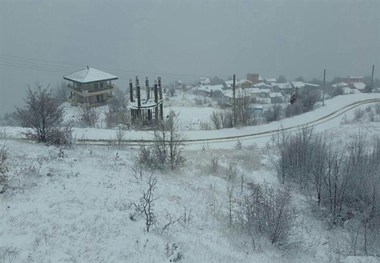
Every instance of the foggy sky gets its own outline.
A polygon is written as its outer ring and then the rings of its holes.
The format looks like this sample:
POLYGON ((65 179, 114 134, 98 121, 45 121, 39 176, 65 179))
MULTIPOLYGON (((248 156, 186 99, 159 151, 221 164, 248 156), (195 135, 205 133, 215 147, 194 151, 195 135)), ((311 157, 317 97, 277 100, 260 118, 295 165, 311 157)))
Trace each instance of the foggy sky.
POLYGON ((14 105, 20 105, 28 85, 37 82, 54 87, 63 81, 62 76, 89 65, 118 76, 116 83, 121 88, 126 89, 129 78, 150 76, 151 78, 161 76, 165 83, 175 80, 189 81, 198 79, 202 76, 218 76, 225 79, 235 73, 239 79, 245 78, 246 74, 256 72, 265 77, 277 77, 281 74, 290 79, 301 76, 307 79, 322 78, 323 69, 327 68, 327 77, 355 75, 370 75, 371 66, 375 63, 377 72, 380 66, 380 1, 376 0, 245 0, 183 0, 126 0, 65 0, 29 0, 0 0, 0 114, 14 109, 14 105))

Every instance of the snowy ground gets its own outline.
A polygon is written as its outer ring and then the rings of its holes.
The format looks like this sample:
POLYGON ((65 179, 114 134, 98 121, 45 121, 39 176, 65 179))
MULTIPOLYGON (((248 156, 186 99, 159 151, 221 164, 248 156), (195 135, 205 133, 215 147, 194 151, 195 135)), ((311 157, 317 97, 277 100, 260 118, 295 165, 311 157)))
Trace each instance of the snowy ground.
MULTIPOLYGON (((9 172, 11 189, 0 196, 0 262, 168 262, 179 254, 183 256, 179 262, 324 262, 345 260, 336 253, 337 239, 327 229, 323 222, 312 215, 305 196, 294 190, 293 200, 300 212, 300 227, 297 246, 284 253, 269 244, 253 249, 248 238, 227 227, 227 179, 225 170, 231 164, 236 165, 240 175, 238 180, 264 182, 278 187, 278 181, 272 166, 272 160, 265 146, 268 138, 242 140, 243 149, 235 149, 235 141, 189 147, 185 152, 187 160, 185 167, 179 171, 154 174, 158 180, 154 210, 157 216, 159 228, 168 222, 168 215, 182 219, 162 234, 158 229, 148 233, 144 230, 144 219, 139 217, 132 221, 134 210, 129 204, 139 200, 146 185, 147 172, 141 181, 132 170, 138 150, 133 148, 110 146, 78 145, 63 150, 64 154, 56 147, 5 139, 0 139, 0 145, 4 145, 9 153, 9 172), (210 171, 210 160, 216 157, 220 161, 220 171, 215 173, 210 171), (182 220, 185 213, 190 220, 182 220)), ((326 102, 326 106, 307 114, 260 127, 250 127, 217 131, 188 131, 185 136, 197 138, 247 133, 300 124, 315 119, 352 102, 367 98, 366 93, 338 98, 326 102)), ((352 110, 337 118, 315 127, 317 131, 322 131, 343 139, 350 133, 363 129, 370 135, 380 133, 380 122, 363 123, 350 121, 353 114, 352 110)), ((89 138, 114 138, 114 131, 99 129, 76 129, 77 137, 85 135, 89 138)), ((19 136, 20 128, 5 127, 6 136, 19 136)), ((134 138, 149 136, 149 134, 130 131, 127 136, 134 138)), ((346 262, 357 262, 351 256, 346 262)))

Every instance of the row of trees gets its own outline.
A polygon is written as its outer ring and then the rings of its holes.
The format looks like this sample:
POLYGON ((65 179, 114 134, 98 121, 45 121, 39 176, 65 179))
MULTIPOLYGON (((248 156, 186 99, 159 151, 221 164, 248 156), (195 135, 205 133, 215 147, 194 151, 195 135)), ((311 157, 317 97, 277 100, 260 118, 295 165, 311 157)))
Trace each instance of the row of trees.
POLYGON ((311 198, 315 201, 321 212, 325 213, 332 226, 345 225, 355 237, 352 241, 351 253, 376 254, 380 253, 380 174, 380 137, 378 136, 372 140, 368 139, 362 131, 353 136, 342 146, 342 142, 335 142, 322 135, 315 135, 311 129, 305 128, 292 135, 283 132, 272 138, 276 147, 278 159, 277 166, 277 172, 282 183, 295 182, 307 193, 311 193, 311 198))

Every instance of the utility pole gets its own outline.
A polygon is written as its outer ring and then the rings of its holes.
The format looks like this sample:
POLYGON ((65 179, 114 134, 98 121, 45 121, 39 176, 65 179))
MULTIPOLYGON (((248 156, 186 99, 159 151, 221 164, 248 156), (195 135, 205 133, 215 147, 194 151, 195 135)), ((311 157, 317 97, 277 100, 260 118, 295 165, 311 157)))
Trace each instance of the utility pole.
MULTIPOLYGON (((130 98, 130 102, 134 102, 133 87, 132 79, 130 79, 129 82, 129 86, 130 98)), ((134 114, 136 114, 135 110, 131 108, 132 121, 133 120, 135 120, 136 115, 134 114)))
POLYGON ((158 81, 159 93, 159 98, 161 102, 160 107, 160 117, 162 121, 163 119, 163 94, 161 81, 161 77, 158 77, 158 81))
POLYGON ((373 65, 372 67, 371 80, 371 84, 373 90, 374 87, 374 75, 375 65, 373 65))
POLYGON ((233 92, 233 126, 236 127, 236 96, 235 92, 236 78, 235 73, 233 76, 233 82, 232 86, 233 92))
POLYGON ((325 104, 325 97, 326 81, 325 82, 326 74, 326 69, 324 69, 323 82, 323 86, 322 101, 323 99, 322 106, 326 105, 325 104))
POLYGON ((155 110, 155 120, 157 124, 159 119, 158 106, 158 87, 157 82, 155 79, 154 86, 154 94, 155 110))

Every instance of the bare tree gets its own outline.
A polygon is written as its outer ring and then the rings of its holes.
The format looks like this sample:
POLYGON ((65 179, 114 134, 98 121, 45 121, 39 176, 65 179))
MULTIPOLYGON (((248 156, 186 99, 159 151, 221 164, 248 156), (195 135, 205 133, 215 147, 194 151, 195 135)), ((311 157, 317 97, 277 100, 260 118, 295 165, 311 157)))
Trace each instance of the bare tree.
POLYGON ((149 148, 144 145, 140 145, 140 152, 138 160, 139 163, 147 166, 150 168, 155 168, 162 169, 169 168, 173 170, 183 165, 185 161, 185 158, 183 154, 183 136, 179 130, 177 123, 177 118, 174 112, 170 112, 168 119, 164 122, 159 122, 154 131, 154 143, 149 148))
POLYGON ((39 142, 48 142, 53 132, 54 132, 62 125, 64 112, 58 100, 52 96, 51 91, 46 88, 44 88, 37 83, 37 88, 34 92, 28 85, 28 90, 27 97, 25 101, 26 104, 24 108, 16 108, 16 117, 20 122, 22 126, 26 127, 32 129, 26 133, 26 137, 37 140, 39 142))
POLYGON ((156 217, 153 210, 154 204, 154 202, 158 199, 154 197, 154 192, 156 189, 157 183, 157 179, 155 176, 151 175, 148 178, 147 185, 147 189, 143 191, 142 196, 137 204, 135 203, 130 204, 135 207, 136 211, 140 214, 144 216, 145 220, 145 225, 147 233, 148 232, 150 231, 151 226, 155 225, 156 221, 156 217))

